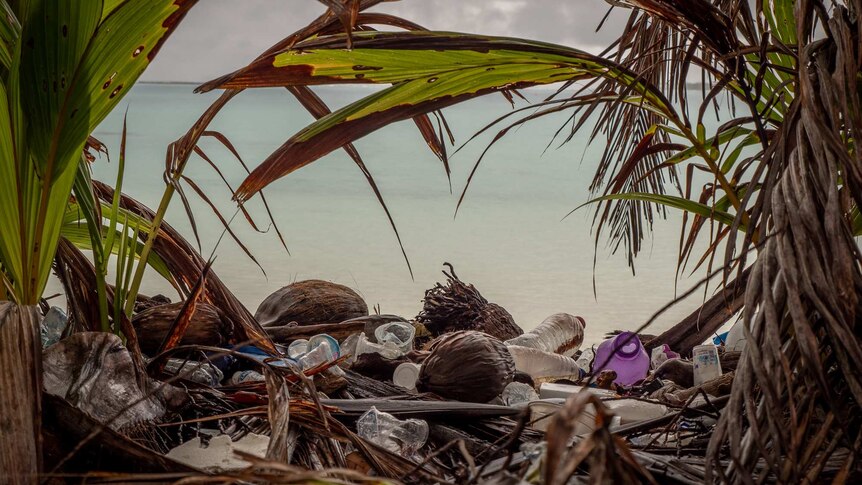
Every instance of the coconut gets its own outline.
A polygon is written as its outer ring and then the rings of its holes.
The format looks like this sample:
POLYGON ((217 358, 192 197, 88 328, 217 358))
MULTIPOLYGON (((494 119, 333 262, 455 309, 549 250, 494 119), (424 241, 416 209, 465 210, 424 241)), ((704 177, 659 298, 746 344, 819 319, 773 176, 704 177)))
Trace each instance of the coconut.
POLYGON ((367 305, 355 291, 342 285, 320 280, 306 280, 293 283, 278 290, 266 298, 258 307, 255 318, 263 327, 285 325, 294 322, 301 326, 306 325, 332 323, 340 323, 347 320, 368 315, 367 305))
MULTIPOLYGON (((205 303, 199 302, 180 343, 182 345, 194 344, 199 345, 222 346, 233 339, 233 326, 227 317, 215 306, 205 303)), ((154 355, 183 307, 184 302, 177 302, 148 308, 133 317, 132 323, 136 330, 141 351, 148 355, 154 355)))
POLYGON ((467 402, 487 402, 499 395, 512 380, 515 373, 515 364, 505 345, 497 339, 484 333, 476 331, 459 331, 439 337, 431 346, 431 352, 423 363, 417 383, 417 390, 424 392, 432 392, 442 397, 467 402))

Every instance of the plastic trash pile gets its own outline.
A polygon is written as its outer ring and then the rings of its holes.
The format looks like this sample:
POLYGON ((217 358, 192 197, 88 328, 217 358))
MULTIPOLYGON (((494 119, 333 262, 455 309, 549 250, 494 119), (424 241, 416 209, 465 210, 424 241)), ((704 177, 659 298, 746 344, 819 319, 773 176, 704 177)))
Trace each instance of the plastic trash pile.
POLYGON ((144 355, 149 374, 142 387, 135 377, 129 353, 115 335, 79 332, 61 340, 67 322, 61 311, 52 309, 42 323, 46 391, 63 398, 98 421, 120 430, 139 423, 157 423, 163 431, 150 434, 145 444, 172 459, 211 472, 245 469, 256 461, 276 457, 309 469, 349 467, 371 476, 389 473, 383 469, 419 470, 416 482, 435 476, 457 482, 469 480, 480 463, 486 473, 540 470, 546 453, 545 434, 574 399, 590 399, 570 421, 570 445, 604 428, 625 437, 632 448, 649 450, 699 446, 716 420, 707 412, 688 413, 688 409, 706 406, 729 390, 736 354, 710 342, 691 349, 674 349, 662 342, 644 341, 640 335, 625 330, 589 347, 583 343, 586 320, 566 313, 553 314, 529 331, 505 340, 479 330, 454 328, 430 334, 423 324, 389 315, 353 316, 342 322, 284 324, 276 302, 268 300, 266 308, 276 352, 266 346, 243 343, 212 345, 162 356, 144 355), (499 470, 490 465, 509 453, 497 444, 510 441, 518 456, 499 470), (277 420, 287 434, 269 437, 277 420))

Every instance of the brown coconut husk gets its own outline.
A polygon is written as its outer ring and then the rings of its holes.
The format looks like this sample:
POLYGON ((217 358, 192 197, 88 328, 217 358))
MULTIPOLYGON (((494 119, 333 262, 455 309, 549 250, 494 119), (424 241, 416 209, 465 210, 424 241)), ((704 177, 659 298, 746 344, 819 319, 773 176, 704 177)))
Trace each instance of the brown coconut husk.
MULTIPOLYGON (((217 307, 206 303, 199 302, 182 339, 179 345, 198 345, 221 346, 233 340, 233 328, 230 322, 217 307)), ((167 304, 151 307, 133 316, 132 323, 138 335, 139 343, 142 352, 151 356, 155 354, 182 308, 183 302, 167 304)))
POLYGON ((263 327, 287 325, 293 322, 301 326, 316 324, 337 323, 368 315, 368 307, 362 298, 353 290, 343 285, 320 280, 306 280, 293 283, 278 290, 262 301, 255 314, 255 318, 263 327))
POLYGON ((473 285, 462 282, 457 276, 451 264, 444 263, 450 270, 443 272, 449 280, 445 286, 439 283, 433 288, 426 290, 423 309, 415 319, 420 323, 435 337, 448 332, 463 330, 474 330, 482 332, 502 340, 507 340, 523 334, 523 330, 515 323, 513 317, 503 308, 497 304, 488 302, 473 285))
POLYGON ((513 379, 515 372, 514 360, 506 347, 500 340, 478 331, 460 331, 442 336, 431 345, 431 353, 423 362, 416 388, 423 392, 432 392, 442 397, 459 401, 480 403, 489 401, 500 394, 513 379))

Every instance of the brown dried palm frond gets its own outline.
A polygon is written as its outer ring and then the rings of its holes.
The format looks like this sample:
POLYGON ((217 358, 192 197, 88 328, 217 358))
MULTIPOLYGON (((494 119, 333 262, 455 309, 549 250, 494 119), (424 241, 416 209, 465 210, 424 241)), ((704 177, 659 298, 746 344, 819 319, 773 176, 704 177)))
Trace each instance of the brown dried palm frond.
POLYGON ((623 438, 612 433, 609 428, 612 415, 599 398, 589 393, 579 393, 568 399, 564 407, 554 415, 548 429, 546 437, 547 447, 543 481, 544 485, 565 485, 581 467, 589 474, 587 481, 592 484, 639 483, 656 484, 655 480, 635 459, 623 438), (586 413, 595 415, 595 430, 588 434, 574 439, 574 444, 570 445, 578 420, 586 413))
POLYGON ((851 232, 850 209, 862 203, 862 159, 854 146, 862 131, 858 77, 862 69, 862 43, 858 5, 835 4, 829 11, 819 2, 801 2, 797 7, 800 56, 797 97, 766 155, 761 190, 753 206, 752 217, 760 220, 766 236, 753 267, 746 297, 744 318, 749 350, 742 356, 730 400, 710 444, 710 474, 714 481, 745 483, 757 467, 765 467, 763 474, 785 484, 818 480, 832 454, 848 449, 844 467, 834 479, 842 483, 854 467, 862 445, 862 383, 858 374, 862 366, 862 344, 858 331, 862 285, 862 257, 851 232), (730 463, 722 464, 719 458, 729 453, 730 463))

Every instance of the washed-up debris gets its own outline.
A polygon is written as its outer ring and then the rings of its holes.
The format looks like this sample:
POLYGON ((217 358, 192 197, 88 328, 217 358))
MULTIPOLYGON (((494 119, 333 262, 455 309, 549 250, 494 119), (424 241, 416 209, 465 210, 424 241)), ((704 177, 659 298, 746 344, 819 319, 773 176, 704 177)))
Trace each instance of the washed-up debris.
MULTIPOLYGON (((695 387, 695 363, 678 357, 692 352, 655 344, 651 360, 638 335, 623 331, 597 346, 582 349, 584 319, 565 313, 553 314, 525 335, 510 320, 480 321, 473 309, 489 305, 471 286, 461 283, 452 273, 449 286, 428 290, 434 310, 421 322, 409 322, 395 315, 364 315, 344 321, 278 324, 265 329, 277 344, 278 354, 247 342, 232 347, 225 330, 205 345, 183 344, 150 363, 150 371, 183 386, 190 399, 185 407, 169 406, 162 397, 144 398, 132 417, 114 424, 137 442, 165 454, 164 469, 179 467, 175 460, 197 469, 228 475, 245 482, 267 482, 264 472, 272 459, 299 472, 331 473, 343 469, 406 483, 448 482, 453 483, 537 483, 578 470, 549 467, 578 447, 604 447, 607 453, 591 457, 619 468, 618 478, 646 477, 664 463, 649 450, 702 450, 732 383, 739 354, 709 345, 709 370, 713 378, 717 367, 724 373, 695 387), (457 330, 463 327, 507 329, 503 338, 476 330, 457 330), (608 455, 626 451, 636 457, 623 466, 608 455), (433 316, 452 318, 454 325, 437 320, 433 316)), ((135 320, 143 332, 171 326, 170 305, 145 309, 135 320)), ((114 373, 113 352, 103 351, 101 356, 82 356, 86 375, 107 365, 114 373)), ((63 389, 56 391, 85 410, 93 391, 80 392, 63 389)), ((54 371, 46 364, 46 386, 56 389, 54 371)), ((51 348, 73 344, 87 334, 76 334, 51 348)), ((126 374, 134 383, 134 370, 127 352, 126 374)), ((162 343, 151 336, 148 352, 162 343)), ((152 392, 151 378, 145 387, 152 392)))
POLYGON ((385 448, 389 451, 407 456, 412 456, 427 442, 429 431, 428 424, 422 420, 414 419, 401 420, 387 413, 378 411, 376 407, 372 407, 357 420, 357 432, 359 436, 385 448))
POLYGON ((270 441, 270 437, 250 433, 233 442, 228 435, 220 435, 209 438, 204 442, 201 437, 194 438, 174 448, 167 453, 167 457, 190 466, 209 472, 219 472, 242 469, 252 464, 236 455, 237 451, 264 458, 270 441))
POLYGON ((366 303, 355 291, 343 285, 320 280, 306 280, 293 283, 278 290, 263 300, 255 314, 255 319, 265 327, 273 327, 295 323, 301 326, 315 324, 338 323, 355 318, 369 315, 366 303))
POLYGON ((58 342, 62 336, 68 324, 68 318, 63 310, 57 307, 51 307, 42 320, 40 327, 40 335, 43 349, 58 342))
POLYGON ((515 364, 509 351, 502 342, 484 333, 475 331, 461 331, 439 337, 432 345, 431 353, 423 363, 416 386, 419 391, 432 392, 442 397, 467 402, 487 402, 499 395, 512 380, 515 370, 515 364))
POLYGON ((78 332, 43 351, 43 383, 46 392, 64 399, 100 422, 116 430, 133 424, 156 421, 164 415, 167 409, 180 407, 186 400, 185 393, 172 386, 161 384, 147 377, 143 377, 144 387, 139 386, 132 359, 119 337, 113 334, 98 332, 78 332))
POLYGON ((564 313, 558 313, 548 317, 534 329, 524 334, 506 341, 506 345, 511 345, 534 348, 545 352, 549 352, 571 357, 578 351, 583 341, 585 323, 583 318, 564 313))
POLYGON ((423 309, 416 318, 434 337, 460 330, 474 330, 483 332, 501 340, 508 340, 523 334, 523 330, 515 323, 513 317, 500 305, 488 302, 473 285, 462 282, 455 273, 452 265, 445 263, 449 268, 449 272, 443 271, 449 280, 445 286, 439 283, 433 288, 426 291, 423 301, 423 309))
POLYGON ((579 379, 581 375, 580 368, 575 360, 567 356, 543 351, 535 348, 509 345, 508 349, 514 361, 516 370, 529 375, 535 381, 555 379, 579 379))
POLYGON ((613 370, 618 375, 614 381, 618 385, 630 386, 646 378, 650 368, 650 358, 637 335, 631 332, 623 332, 602 342, 597 348, 593 367, 593 373, 597 373, 603 370, 613 370))

